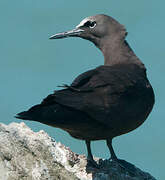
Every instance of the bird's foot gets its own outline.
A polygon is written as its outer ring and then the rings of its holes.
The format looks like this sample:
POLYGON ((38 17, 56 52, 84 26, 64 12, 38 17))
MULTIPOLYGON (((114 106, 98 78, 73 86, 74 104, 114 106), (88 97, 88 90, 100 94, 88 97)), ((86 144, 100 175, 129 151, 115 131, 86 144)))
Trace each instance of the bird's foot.
POLYGON ((90 92, 94 90, 90 88, 80 89, 74 87, 66 84, 64 84, 57 87, 67 88, 73 91, 78 92, 90 92))
POLYGON ((91 159, 92 158, 87 158, 87 166, 91 166, 95 168, 100 169, 99 163, 98 165, 97 163, 93 158, 91 159))
POLYGON ((69 85, 65 84, 61 85, 60 85, 57 87, 67 88, 74 91, 80 92, 81 90, 73 87, 69 85))
POLYGON ((124 160, 120 159, 114 159, 110 158, 111 161, 117 163, 119 167, 123 169, 129 173, 133 175, 137 174, 136 173, 136 169, 134 165, 124 160))

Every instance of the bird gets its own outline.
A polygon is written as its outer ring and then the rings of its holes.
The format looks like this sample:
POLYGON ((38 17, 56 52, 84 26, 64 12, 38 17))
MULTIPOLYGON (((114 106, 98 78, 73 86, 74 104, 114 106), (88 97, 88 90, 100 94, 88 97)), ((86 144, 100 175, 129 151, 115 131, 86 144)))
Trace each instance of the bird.
POLYGON ((101 140, 105 140, 110 153, 110 159, 117 162, 118 158, 113 148, 112 143, 113 138, 130 132, 142 125, 152 110, 155 101, 155 97, 153 89, 147 77, 146 68, 142 61, 139 59, 129 45, 126 39, 127 33, 125 26, 121 24, 116 20, 110 16, 103 14, 98 14, 94 16, 90 16, 84 19, 72 30, 52 35, 49 39, 59 39, 71 37, 78 37, 90 41, 99 49, 100 49, 104 57, 104 64, 78 75, 70 85, 64 84, 60 90, 56 90, 45 98, 41 103, 34 106, 28 110, 17 114, 15 117, 19 119, 35 121, 54 127, 59 128, 69 133, 73 137, 85 141, 88 153, 87 158, 92 165, 96 166, 96 163, 93 157, 91 149, 91 141, 101 140))

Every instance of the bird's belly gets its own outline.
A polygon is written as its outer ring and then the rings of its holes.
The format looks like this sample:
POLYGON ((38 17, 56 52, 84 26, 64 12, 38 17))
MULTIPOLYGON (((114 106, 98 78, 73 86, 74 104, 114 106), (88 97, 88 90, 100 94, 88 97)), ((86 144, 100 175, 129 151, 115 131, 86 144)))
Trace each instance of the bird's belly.
POLYGON ((146 88, 143 93, 134 95, 129 97, 123 97, 125 98, 121 100, 121 103, 117 111, 116 112, 116 117, 114 113, 112 116, 113 119, 112 122, 114 122, 115 136, 119 136, 120 135, 125 134, 137 128, 146 120, 152 109, 154 104, 154 95, 151 85, 148 89, 146 88))
POLYGON ((154 104, 154 95, 151 85, 147 90, 147 88, 143 90, 143 93, 135 94, 137 95, 129 95, 121 98, 118 102, 120 103, 115 106, 118 108, 109 109, 109 113, 106 120, 102 122, 96 120, 95 119, 93 123, 88 123, 87 126, 80 125, 80 130, 79 128, 69 131, 71 130, 68 131, 71 136, 81 139, 87 139, 96 140, 112 138, 120 135, 125 134, 137 128, 146 120, 152 109, 154 104))
POLYGON ((104 126, 97 125, 88 127, 83 125, 80 127, 82 128, 78 127, 77 127, 70 129, 63 128, 63 130, 67 131, 72 137, 83 140, 101 140, 106 139, 113 138, 113 134, 112 133, 113 131, 111 129, 104 126))
POLYGON ((79 112, 76 116, 75 113, 74 111, 74 116, 71 116, 71 121, 68 121, 68 118, 65 123, 61 124, 55 124, 55 128, 56 127, 60 128, 68 132, 72 137, 84 140, 99 140, 112 138, 129 132, 135 129, 141 125, 146 119, 151 111, 154 103, 154 95, 151 87, 148 91, 148 88, 145 93, 137 94, 130 95, 130 94, 119 97, 117 100, 118 103, 114 104, 107 109, 105 109, 109 112, 105 115, 106 111, 93 111, 91 115, 95 114, 95 116, 86 116, 84 113, 81 117, 79 112), (97 112, 100 116, 101 112, 103 114, 99 117, 97 114, 97 112), (104 117, 104 119, 102 118, 101 117, 104 117), (71 123, 66 123, 69 122, 71 123))

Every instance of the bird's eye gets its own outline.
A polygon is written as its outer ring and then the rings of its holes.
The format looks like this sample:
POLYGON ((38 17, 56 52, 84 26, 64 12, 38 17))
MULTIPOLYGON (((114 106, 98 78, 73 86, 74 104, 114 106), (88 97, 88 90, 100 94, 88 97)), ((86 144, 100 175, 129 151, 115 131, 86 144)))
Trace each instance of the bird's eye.
POLYGON ((85 22, 83 26, 85 27, 94 28, 96 26, 96 22, 94 21, 87 21, 86 24, 85 22))

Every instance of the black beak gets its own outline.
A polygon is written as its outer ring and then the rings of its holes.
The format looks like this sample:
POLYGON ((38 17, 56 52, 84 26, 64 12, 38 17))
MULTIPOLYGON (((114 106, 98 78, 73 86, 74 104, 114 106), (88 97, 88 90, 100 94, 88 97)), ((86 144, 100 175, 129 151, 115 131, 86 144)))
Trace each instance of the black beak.
POLYGON ((49 39, 58 39, 70 37, 75 37, 80 35, 84 30, 77 28, 75 29, 73 29, 73 30, 61 33, 57 33, 57 34, 51 36, 49 39))

